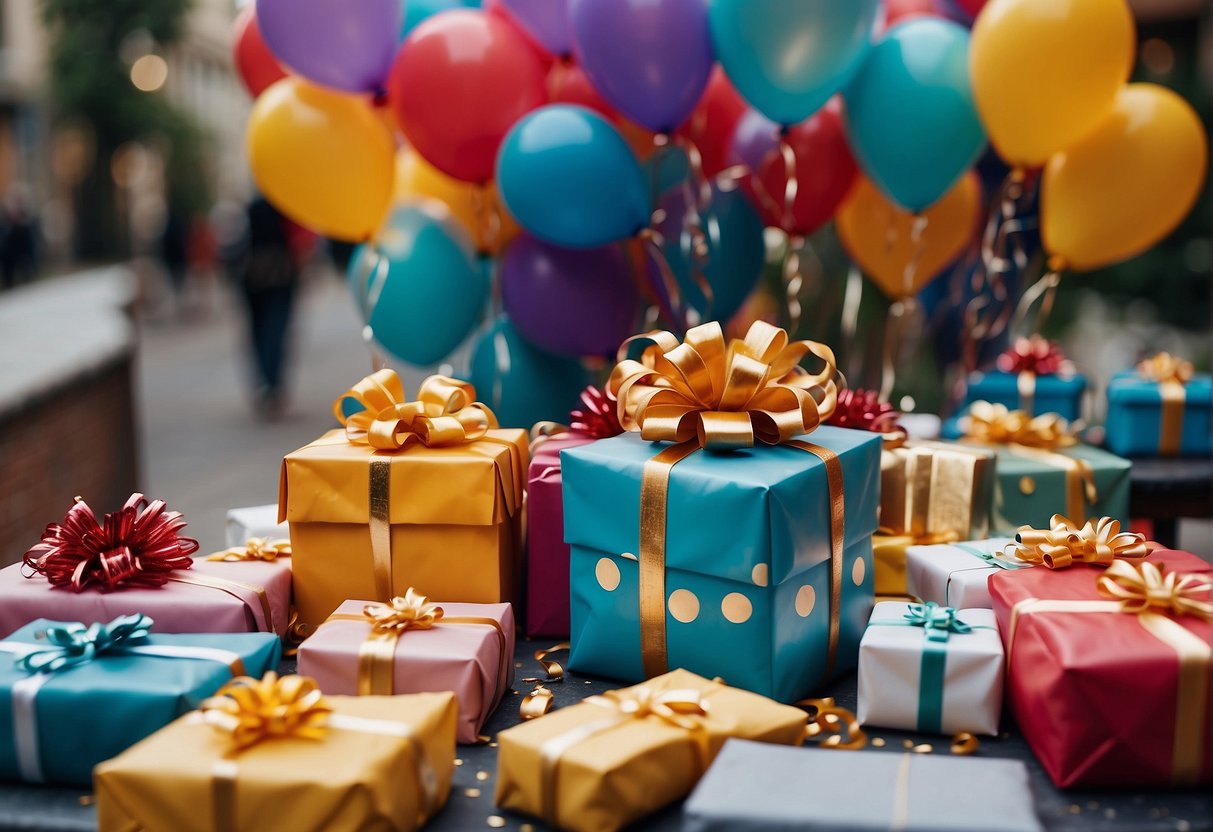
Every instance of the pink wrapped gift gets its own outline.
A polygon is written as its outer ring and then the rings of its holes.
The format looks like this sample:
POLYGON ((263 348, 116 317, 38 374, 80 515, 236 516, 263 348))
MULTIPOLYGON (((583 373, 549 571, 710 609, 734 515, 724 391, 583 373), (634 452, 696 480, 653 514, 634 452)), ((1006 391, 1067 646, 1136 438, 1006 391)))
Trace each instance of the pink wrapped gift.
POLYGON ((564 539, 560 451, 620 434, 622 430, 617 418, 615 400, 597 388, 587 387, 581 394, 582 408, 571 412, 569 430, 549 423, 546 428, 550 432, 533 441, 527 493, 528 555, 526 626, 527 635, 566 638, 570 632, 570 550, 564 539))
POLYGON ((410 587, 405 596, 395 598, 389 603, 346 601, 298 648, 298 673, 315 679, 323 693, 338 695, 387 695, 440 691, 455 691, 459 702, 458 743, 476 743, 480 729, 513 682, 514 620, 511 604, 432 603, 410 587))

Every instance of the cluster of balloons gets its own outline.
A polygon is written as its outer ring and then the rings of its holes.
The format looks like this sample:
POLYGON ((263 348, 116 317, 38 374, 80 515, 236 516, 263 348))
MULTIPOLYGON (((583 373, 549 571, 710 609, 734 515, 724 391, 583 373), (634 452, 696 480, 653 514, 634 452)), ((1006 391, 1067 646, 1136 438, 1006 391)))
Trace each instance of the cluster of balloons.
POLYGON ((495 296, 504 310, 473 346, 472 380, 509 424, 561 417, 587 376, 584 358, 608 356, 640 324, 644 308, 660 310, 669 326, 736 315, 758 282, 765 262, 764 227, 799 241, 831 223, 852 260, 893 300, 914 295, 972 242, 980 222, 983 193, 973 166, 988 145, 1017 170, 1043 169, 1041 203, 1044 244, 1064 268, 1087 269, 1132 255, 1154 243, 1187 213, 1199 189, 1207 153, 1200 121, 1182 100, 1158 86, 1125 83, 1133 60, 1133 21, 1124 0, 957 0, 961 19, 950 19, 933 0, 414 0, 257 0, 237 24, 235 63, 255 97, 247 140, 252 170, 264 194, 293 219, 331 237, 362 243, 350 268, 351 287, 380 346, 415 365, 439 362, 474 332, 495 296))

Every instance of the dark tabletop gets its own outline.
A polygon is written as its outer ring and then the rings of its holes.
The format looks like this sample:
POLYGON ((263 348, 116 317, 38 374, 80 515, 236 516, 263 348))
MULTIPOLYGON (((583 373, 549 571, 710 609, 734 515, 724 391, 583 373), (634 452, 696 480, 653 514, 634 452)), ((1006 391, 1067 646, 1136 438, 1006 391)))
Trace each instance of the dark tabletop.
MULTIPOLYGON (((1053 787, 1018 733, 1004 715, 1004 732, 999 738, 983 738, 977 755, 1021 759, 1028 765, 1039 816, 1049 830, 1141 830, 1145 832, 1213 830, 1213 796, 1202 790, 1156 791, 1131 791, 1059 790, 1053 787)), ((450 801, 426 828, 435 832, 497 828, 538 830, 545 827, 532 819, 495 808, 493 798, 497 745, 492 741, 476 746, 460 746, 450 801)), ((90 796, 79 789, 0 784, 0 830, 95 830, 97 820, 90 796)), ((543 674, 532 653, 553 643, 521 640, 516 651, 516 686, 484 728, 487 737, 517 722, 519 698, 534 686, 521 679, 543 674)), ((924 753, 949 754, 949 738, 869 728, 869 738, 884 740, 883 751, 901 753, 908 739, 924 753)), ((585 697, 620 685, 570 673, 562 683, 549 684, 558 708, 585 697)), ((849 673, 821 693, 835 697, 838 704, 854 711, 856 700, 855 676, 849 673)), ((680 806, 674 806, 633 827, 639 830, 678 830, 680 823, 680 806)), ((294 660, 286 660, 281 670, 293 673, 294 660)))

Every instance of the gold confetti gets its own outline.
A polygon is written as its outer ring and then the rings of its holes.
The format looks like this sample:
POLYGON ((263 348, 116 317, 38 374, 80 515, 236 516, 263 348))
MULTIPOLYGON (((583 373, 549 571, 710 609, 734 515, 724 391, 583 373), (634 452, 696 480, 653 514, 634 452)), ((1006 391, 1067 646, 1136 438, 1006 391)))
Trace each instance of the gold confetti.
POLYGON ((456 758, 453 763, 457 766, 461 766, 464 764, 464 760, 461 758, 456 758))
POLYGON ((520 662, 515 662, 515 668, 522 668, 524 663, 520 662))
POLYGON ((94 804, 96 799, 94 795, 90 794, 79 796, 78 801, 79 805, 84 806, 89 806, 94 804))
POLYGON ((975 753, 980 746, 980 742, 976 736, 969 732, 958 732, 952 739, 950 747, 951 753, 958 755, 967 755, 975 753))
POLYGON ((529 823, 525 823, 520 826, 520 832, 536 832, 536 829, 534 825, 529 823))
POLYGON ((914 742, 908 739, 904 739, 902 744, 904 749, 911 750, 914 746, 914 742))
POLYGON ((500 816, 494 815, 487 818, 487 825, 492 828, 502 828, 506 826, 506 819, 500 816))
POLYGON ((482 743, 487 743, 491 741, 491 737, 484 735, 478 735, 477 740, 482 743))
POLYGON ((471 787, 465 789, 464 792, 465 796, 472 798, 476 798, 481 796, 481 790, 478 788, 471 787))
POLYGON ((477 780, 482 781, 487 781, 491 776, 490 772, 484 771, 478 771, 475 776, 477 780))
POLYGON ((1076 815, 1082 813, 1082 807, 1077 804, 1071 804, 1069 807, 1069 812, 1076 815))
POLYGON ((883 747, 886 745, 886 741, 883 738, 877 737, 873 738, 871 742, 874 747, 883 747))
POLYGON ((911 749, 913 753, 920 754, 928 754, 933 752, 934 748, 930 743, 921 743, 923 744, 914 745, 911 749))
POLYGON ((590 680, 587 680, 583 683, 590 686, 591 682, 590 680))
POLYGON ((494 748, 498 747, 498 743, 495 741, 491 741, 493 742, 489 742, 489 747, 494 748))

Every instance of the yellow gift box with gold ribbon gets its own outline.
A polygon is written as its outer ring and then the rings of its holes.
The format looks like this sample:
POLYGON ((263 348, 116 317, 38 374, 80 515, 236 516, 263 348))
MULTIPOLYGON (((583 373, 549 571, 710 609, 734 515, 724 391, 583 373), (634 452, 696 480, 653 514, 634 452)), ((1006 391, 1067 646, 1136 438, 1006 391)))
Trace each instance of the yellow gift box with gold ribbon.
POLYGON ((687 795, 729 737, 793 745, 803 741, 807 719, 804 711, 677 669, 633 687, 611 691, 498 733, 497 805, 532 815, 554 827, 575 832, 611 832, 687 795))
POLYGON ((336 830, 413 830, 424 824, 447 800, 454 768, 457 705, 451 692, 397 696, 323 697, 313 681, 301 676, 277 677, 271 673, 263 679, 235 679, 195 710, 95 769, 94 779, 100 832, 157 832, 174 829, 201 829, 223 832, 277 828, 302 832, 336 830))
POLYGON ((415 400, 408 400, 396 372, 382 369, 343 393, 334 404, 335 417, 345 426, 284 457, 280 485, 280 519, 289 521, 298 625, 306 635, 348 598, 386 602, 412 588, 439 601, 490 603, 512 600, 518 575, 528 437, 524 430, 498 429, 493 411, 477 401, 471 384, 442 376, 430 376, 422 384, 415 400))
POLYGON ((790 340, 784 330, 759 322, 742 338, 727 343, 717 323, 693 327, 683 341, 664 331, 632 339, 643 350, 638 360, 624 356, 610 379, 627 433, 561 452, 566 540, 571 546, 571 668, 625 681, 641 681, 678 666, 785 702, 801 698, 823 682, 854 665, 872 602, 871 534, 875 531, 881 437, 874 433, 822 425, 836 404, 837 390, 833 353, 822 344, 790 340), (799 365, 812 356, 819 366, 813 373, 799 365))
POLYGON ((992 534, 1013 534, 1019 526, 1047 527, 1053 514, 1062 514, 1080 524, 1093 517, 1109 516, 1126 522, 1128 510, 1131 462, 1078 440, 1076 427, 1055 413, 1031 417, 1025 412, 982 401, 973 403, 958 425, 962 433, 961 442, 997 451, 992 522, 992 534))

